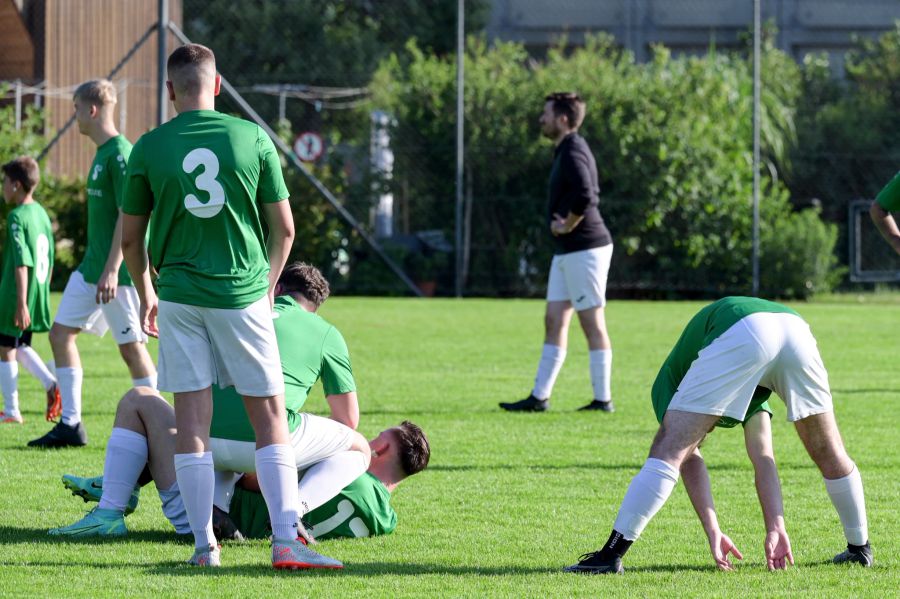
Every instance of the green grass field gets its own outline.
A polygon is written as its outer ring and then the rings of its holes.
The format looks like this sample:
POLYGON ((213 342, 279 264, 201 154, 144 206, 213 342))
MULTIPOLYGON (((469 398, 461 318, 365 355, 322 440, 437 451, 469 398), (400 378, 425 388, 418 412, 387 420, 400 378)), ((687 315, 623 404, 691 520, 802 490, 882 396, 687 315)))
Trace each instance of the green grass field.
MULTIPOLYGON (((846 543, 823 484, 776 400, 774 427, 776 453, 782 480, 788 529, 797 564, 785 572, 766 572, 762 548, 764 529, 740 430, 717 430, 704 445, 721 523, 746 557, 734 573, 716 572, 702 531, 681 485, 627 556, 625 577, 584 577, 559 572, 583 553, 600 547, 607 536, 628 483, 644 461, 656 424, 649 403, 649 386, 673 341, 701 303, 612 302, 607 314, 615 352, 613 390, 618 410, 614 415, 573 411, 591 398, 584 337, 573 327, 568 360, 555 389, 551 413, 510 415, 497 409, 496 401, 522 398, 529 392, 541 344, 543 305, 540 301, 331 299, 321 312, 342 330, 351 348, 362 408, 361 431, 368 436, 408 418, 421 425, 429 436, 433 450, 430 468, 400 486, 393 501, 400 518, 396 532, 388 537, 322 543, 321 551, 346 562, 346 571, 277 573, 270 569, 267 544, 260 542, 223 546, 221 570, 199 570, 181 564, 192 548, 176 540, 152 487, 145 488, 138 511, 127 519, 130 533, 123 542, 52 542, 45 530, 78 520, 87 506, 61 488, 61 474, 99 475, 116 402, 130 382, 111 339, 81 338, 80 346, 85 367, 84 411, 91 444, 81 450, 39 451, 27 449, 24 443, 48 430, 42 418, 43 394, 28 373, 21 374, 20 393, 26 424, 0 428, 0 596, 370 596, 788 596, 883 597, 899 595, 900 470, 900 382, 894 369, 900 344, 891 335, 900 320, 900 305, 892 299, 847 297, 797 307, 810 323, 828 367, 844 441, 863 474, 876 568, 839 568, 828 562, 846 543)), ((321 413, 326 404, 316 388, 307 406, 321 413)), ((34 343, 43 356, 50 357, 45 335, 34 343)))

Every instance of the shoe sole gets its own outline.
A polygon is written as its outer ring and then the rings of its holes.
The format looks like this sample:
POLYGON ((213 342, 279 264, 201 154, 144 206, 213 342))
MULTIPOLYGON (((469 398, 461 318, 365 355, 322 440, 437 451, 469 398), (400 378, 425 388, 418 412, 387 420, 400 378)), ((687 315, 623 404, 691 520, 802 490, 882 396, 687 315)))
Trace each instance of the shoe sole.
POLYGON ((127 530, 123 531, 107 532, 101 532, 95 529, 93 529, 86 531, 81 531, 74 533, 63 533, 65 532, 47 533, 51 536, 73 538, 106 538, 123 537, 127 535, 127 530))
MULTIPOLYGON (((100 498, 96 497, 86 490, 65 478, 63 478, 62 481, 64 488, 71 491, 72 495, 82 498, 85 503, 94 502, 99 502, 100 498)), ((125 507, 124 515, 127 516, 135 512, 136 507, 131 507, 129 500, 129 504, 125 507)))
POLYGON ((343 569, 344 565, 334 565, 312 564, 301 562, 280 562, 276 564, 273 562, 273 568, 280 570, 321 569, 343 569))

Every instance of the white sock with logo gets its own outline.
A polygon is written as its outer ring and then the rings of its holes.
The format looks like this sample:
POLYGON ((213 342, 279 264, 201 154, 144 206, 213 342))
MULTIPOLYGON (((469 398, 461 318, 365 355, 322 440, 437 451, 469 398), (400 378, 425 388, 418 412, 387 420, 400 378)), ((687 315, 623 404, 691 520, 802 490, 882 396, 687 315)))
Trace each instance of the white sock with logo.
POLYGON ((589 366, 592 386, 594 395, 594 399, 601 401, 611 401, 611 393, 610 389, 611 381, 612 349, 589 350, 589 366))
POLYGON ((258 481, 268 509, 274 539, 297 539, 298 509, 298 478, 294 450, 290 445, 273 444, 256 450, 255 459, 258 481))
POLYGON ((856 545, 864 545, 868 540, 867 516, 866 514, 862 481, 858 468, 854 465, 853 471, 848 475, 842 478, 830 480, 824 479, 826 489, 837 512, 843 527, 845 536, 849 544, 856 545))
POLYGON ((551 395, 554 384, 565 360, 566 356, 566 349, 550 344, 544 344, 536 375, 534 387, 531 394, 538 399, 548 399, 551 395))
POLYGON ((636 540, 652 518, 666 502, 677 482, 679 475, 678 469, 662 460, 652 458, 648 458, 639 473, 632 479, 621 505, 613 529, 620 532, 625 539, 631 541, 636 540))
POLYGON ((17 362, 21 365, 36 378, 40 381, 45 391, 50 389, 57 382, 55 377, 36 351, 30 345, 23 345, 16 349, 16 356, 17 362))
POLYGON ((74 426, 81 420, 83 368, 57 367, 56 371, 61 398, 62 408, 62 422, 67 425, 74 426))
POLYGON ((103 475, 103 492, 98 507, 102 509, 111 509, 124 512, 141 473, 146 465, 148 456, 148 442, 145 436, 137 432, 114 426, 106 448, 106 454, 103 475))
POLYGON ((17 386, 18 372, 18 365, 16 361, 4 362, 0 361, 0 392, 2 392, 4 403, 4 414, 8 417, 20 417, 17 386))
POLYGON ((301 516, 322 505, 337 495, 342 489, 364 473, 368 467, 368 461, 363 453, 356 451, 346 451, 334 455, 313 465, 303 475, 299 483, 299 495, 301 516))
POLYGON ((214 472, 213 461, 211 452, 175 454, 174 459, 177 483, 181 493, 191 530, 195 536, 195 548, 206 548, 217 545, 212 524, 212 513, 214 486, 214 472))

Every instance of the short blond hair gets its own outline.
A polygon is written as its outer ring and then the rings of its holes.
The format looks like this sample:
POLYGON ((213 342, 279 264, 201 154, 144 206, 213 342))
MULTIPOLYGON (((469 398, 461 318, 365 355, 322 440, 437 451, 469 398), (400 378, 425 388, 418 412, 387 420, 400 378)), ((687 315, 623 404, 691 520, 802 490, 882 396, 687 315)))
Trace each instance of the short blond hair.
POLYGON ((85 82, 78 86, 73 95, 73 99, 78 99, 99 106, 114 105, 117 101, 117 91, 115 86, 109 79, 97 79, 85 82))

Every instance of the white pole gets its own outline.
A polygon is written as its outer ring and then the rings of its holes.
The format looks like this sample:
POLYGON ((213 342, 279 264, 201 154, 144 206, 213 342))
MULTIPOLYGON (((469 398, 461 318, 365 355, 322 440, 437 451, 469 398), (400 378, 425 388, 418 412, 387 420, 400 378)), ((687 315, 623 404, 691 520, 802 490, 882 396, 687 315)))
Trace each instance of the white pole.
POLYGON ((455 297, 462 297, 463 291, 463 210, 464 192, 463 188, 464 172, 464 46, 465 39, 464 20, 464 0, 458 0, 457 33, 457 126, 456 130, 457 140, 456 188, 455 233, 455 255, 456 259, 455 280, 455 297))
POLYGON ((752 296, 758 296, 760 287, 759 243, 760 225, 759 207, 760 195, 760 91, 761 83, 760 78, 761 30, 761 0, 754 0, 754 33, 753 56, 753 190, 753 220, 752 243, 752 265, 753 269, 752 296))
POLYGON ((21 130, 22 118, 22 83, 20 79, 17 79, 15 83, 15 130, 17 131, 21 130))
POLYGON ((163 124, 167 119, 167 111, 168 95, 166 84, 167 42, 167 29, 169 21, 169 11, 168 0, 158 0, 157 49, 157 125, 163 124))

